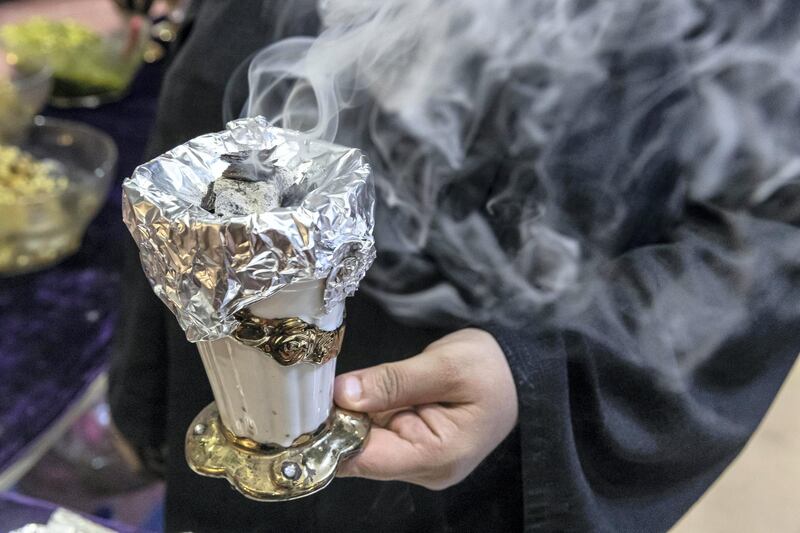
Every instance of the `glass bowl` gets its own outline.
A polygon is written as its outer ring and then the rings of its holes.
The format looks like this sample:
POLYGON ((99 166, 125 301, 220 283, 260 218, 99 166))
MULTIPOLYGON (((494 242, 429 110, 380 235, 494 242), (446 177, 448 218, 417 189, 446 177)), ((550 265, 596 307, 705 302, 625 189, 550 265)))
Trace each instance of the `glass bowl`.
POLYGON ((32 118, 43 109, 48 100, 52 87, 52 70, 47 66, 42 65, 24 70, 9 64, 0 64, 0 130, 0 143, 11 144, 17 144, 24 138, 32 123, 32 118))
POLYGON ((52 265, 77 251, 87 227, 104 203, 115 174, 117 158, 117 147, 108 135, 92 127, 71 121, 53 119, 36 116, 26 140, 19 147, 38 159, 53 162, 61 175, 67 177, 68 185, 64 191, 0 202, 0 274, 9 275, 33 271, 52 265))
POLYGON ((144 52, 150 41, 150 21, 142 17, 121 17, 111 28, 95 29, 89 25, 70 19, 52 20, 41 17, 34 17, 26 21, 0 27, 0 44, 4 49, 8 58, 22 68, 30 64, 47 64, 52 68, 54 84, 50 103, 57 107, 96 107, 102 104, 118 100, 126 95, 133 79, 143 62, 144 52))

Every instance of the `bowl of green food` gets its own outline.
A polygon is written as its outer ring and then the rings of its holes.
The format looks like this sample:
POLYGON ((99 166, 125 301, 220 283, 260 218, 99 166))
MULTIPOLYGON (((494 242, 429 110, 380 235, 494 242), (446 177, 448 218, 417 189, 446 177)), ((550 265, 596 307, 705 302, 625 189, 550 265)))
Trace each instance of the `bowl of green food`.
POLYGON ((24 22, 4 25, 0 29, 0 45, 5 51, 7 60, 23 70, 44 64, 52 70, 53 88, 50 104, 60 107, 95 107, 121 98, 126 94, 132 80, 142 63, 143 53, 149 40, 149 24, 144 18, 129 19, 119 30, 103 34, 75 20, 51 20, 40 17, 34 17, 24 22))

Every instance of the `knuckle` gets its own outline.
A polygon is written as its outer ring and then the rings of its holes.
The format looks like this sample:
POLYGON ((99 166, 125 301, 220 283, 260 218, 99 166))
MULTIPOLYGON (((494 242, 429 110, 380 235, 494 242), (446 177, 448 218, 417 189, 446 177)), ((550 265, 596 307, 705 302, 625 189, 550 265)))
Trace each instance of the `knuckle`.
POLYGON ((394 405, 401 397, 402 389, 404 385, 404 380, 401 373, 394 364, 386 364, 381 366, 380 372, 377 373, 375 385, 379 392, 380 397, 389 405, 394 405))
POLYGON ((443 382, 456 393, 465 394, 471 397, 477 391, 486 389, 487 385, 491 386, 491 374, 482 360, 466 355, 465 351, 460 350, 443 354, 440 365, 443 382))
POLYGON ((464 368, 456 355, 449 353, 444 353, 440 358, 439 364, 440 366, 440 378, 442 382, 450 386, 457 386, 463 383, 464 379, 464 368))

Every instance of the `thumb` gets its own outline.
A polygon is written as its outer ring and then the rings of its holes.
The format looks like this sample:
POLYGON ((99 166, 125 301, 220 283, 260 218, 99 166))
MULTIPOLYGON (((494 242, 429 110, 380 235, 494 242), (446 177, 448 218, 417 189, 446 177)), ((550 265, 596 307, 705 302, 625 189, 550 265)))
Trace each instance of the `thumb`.
POLYGON ((459 371, 450 358, 440 354, 426 352, 399 362, 383 364, 342 375, 337 377, 334 390, 334 398, 337 404, 346 409, 364 412, 375 412, 449 400, 457 389, 459 371))

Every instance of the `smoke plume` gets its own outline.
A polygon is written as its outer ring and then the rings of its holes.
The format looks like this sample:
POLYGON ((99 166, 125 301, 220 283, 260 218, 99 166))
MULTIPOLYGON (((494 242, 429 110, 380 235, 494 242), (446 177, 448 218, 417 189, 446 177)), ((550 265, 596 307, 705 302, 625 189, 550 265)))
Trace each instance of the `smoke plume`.
MULTIPOLYGON (((741 241, 733 252, 714 232, 685 226, 684 220, 696 206, 709 206, 749 220, 754 213, 784 221, 797 216, 797 204, 776 201, 800 184, 800 11, 793 0, 382 0, 326 0, 318 6, 323 27, 317 38, 290 38, 260 51, 250 66, 247 116, 263 115, 276 124, 366 151, 372 164, 378 193, 377 228, 378 259, 364 286, 396 315, 408 321, 518 324, 545 310, 552 317, 567 308, 616 307, 612 315, 631 314, 655 337, 679 350, 706 350, 735 326, 747 306, 744 294, 755 289, 751 282, 788 258, 757 258, 757 244, 741 241), (640 250, 678 241, 681 245, 658 260, 640 250), (692 310, 690 315, 676 317, 674 309, 692 310), (700 331, 711 320, 719 327, 700 331)), ((745 234, 760 246, 779 238, 782 251, 800 254, 797 237, 760 227, 745 234)))

